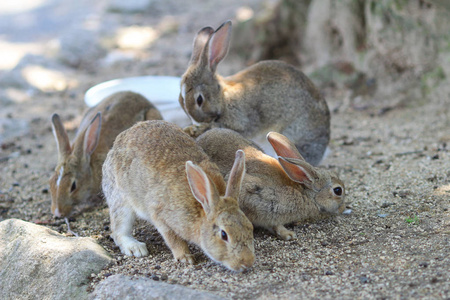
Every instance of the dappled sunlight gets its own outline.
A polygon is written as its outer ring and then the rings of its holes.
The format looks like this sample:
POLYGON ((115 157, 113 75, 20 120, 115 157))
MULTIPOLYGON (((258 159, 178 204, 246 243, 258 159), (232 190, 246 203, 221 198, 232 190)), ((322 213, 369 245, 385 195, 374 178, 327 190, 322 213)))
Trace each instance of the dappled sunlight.
POLYGON ((67 79, 63 72, 54 70, 47 69, 41 66, 35 65, 31 65, 26 67, 22 70, 22 75, 27 82, 31 85, 42 91, 46 92, 55 91, 62 91, 76 85, 76 81, 72 79, 67 79))
POLYGON ((238 10, 236 12, 236 20, 239 22, 244 22, 249 20, 254 16, 254 12, 251 8, 247 6, 245 6, 238 8, 238 10))
POLYGON ((77 115, 76 117, 70 120, 64 121, 63 120, 63 125, 66 131, 68 131, 68 132, 77 130, 80 125, 81 122, 83 117, 81 115, 77 115))
POLYGON ((437 188, 434 192, 435 195, 443 196, 447 196, 450 197, 450 184, 446 184, 448 185, 443 185, 437 188))
POLYGON ((28 92, 21 89, 13 88, 7 88, 3 90, 3 91, 7 98, 14 102, 19 103, 25 102, 30 100, 30 95, 28 92))
POLYGON ((5 70, 14 68, 23 57, 27 54, 38 54, 42 53, 43 49, 43 45, 36 43, 12 43, 4 41, 0 39, 0 70, 5 70))
POLYGON ((7 1, 5 0, 0 2, 0 15, 9 14, 14 14, 21 13, 32 10, 44 5, 49 1, 47 0, 29 0, 11 1, 7 1))
POLYGON ((132 27, 128 27, 122 28, 118 31, 116 39, 117 44, 119 48, 124 49, 144 49, 149 47, 154 41, 158 39, 160 35, 159 31, 156 30, 151 27, 130 26, 132 27))

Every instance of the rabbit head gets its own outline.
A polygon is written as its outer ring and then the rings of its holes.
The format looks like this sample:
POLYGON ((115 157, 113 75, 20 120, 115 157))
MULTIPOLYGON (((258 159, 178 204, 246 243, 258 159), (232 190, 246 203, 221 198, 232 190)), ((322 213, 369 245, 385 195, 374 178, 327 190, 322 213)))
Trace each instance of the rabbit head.
POLYGON ((224 198, 220 197, 217 190, 206 174, 200 167, 195 165, 191 161, 186 162, 186 172, 190 188, 195 198, 202 206, 206 216, 206 220, 204 220, 200 229, 200 246, 211 259, 224 265, 228 268, 235 271, 241 271, 253 265, 255 258, 254 254, 253 235, 253 226, 248 219, 240 209, 237 201, 245 172, 245 156, 243 151, 240 150, 236 152, 236 158, 230 174, 224 198))
POLYGON ((231 21, 228 21, 223 24, 215 31, 210 27, 205 27, 199 31, 194 40, 192 56, 187 70, 182 77, 181 82, 181 92, 179 98, 180 104, 186 112, 194 121, 208 123, 220 118, 221 114, 224 110, 223 89, 220 82, 221 77, 216 74, 217 65, 224 59, 228 52, 231 36, 231 21))
POLYGON ((74 143, 71 147, 67 133, 64 128, 60 118, 58 114, 53 114, 52 119, 52 126, 58 149, 58 163, 55 169, 55 172, 49 181, 52 200, 51 211, 57 217, 66 217, 72 210, 73 205, 84 202, 94 193, 99 191, 93 191, 93 185, 90 164, 90 157, 97 147, 99 139, 101 127, 101 113, 97 113, 85 131, 80 134, 77 138, 83 139, 83 143, 74 143))
POLYGON ((345 208, 344 202, 345 194, 345 188, 344 184, 335 173, 324 169, 317 168, 306 162, 292 142, 288 138, 281 134, 275 132, 271 132, 266 136, 277 154, 279 162, 285 172, 290 179, 306 187, 305 191, 321 213, 335 214, 342 213, 345 208))

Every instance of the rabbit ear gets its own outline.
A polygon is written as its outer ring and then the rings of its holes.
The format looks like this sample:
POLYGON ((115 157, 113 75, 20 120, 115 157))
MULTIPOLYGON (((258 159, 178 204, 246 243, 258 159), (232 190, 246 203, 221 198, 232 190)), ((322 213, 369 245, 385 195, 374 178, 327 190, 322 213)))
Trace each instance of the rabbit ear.
POLYGON ((236 152, 234 164, 231 170, 228 181, 226 190, 225 197, 231 197, 237 200, 238 199, 246 169, 245 164, 245 154, 241 149, 236 152))
POLYGON ((192 56, 191 57, 189 64, 196 64, 199 60, 202 53, 211 36, 214 32, 214 29, 210 27, 203 27, 197 34, 194 40, 192 56))
POLYGON ((55 137, 58 149, 59 160, 61 160, 65 157, 71 153, 71 148, 68 136, 66 130, 65 130, 60 118, 58 114, 54 113, 51 118, 52 126, 53 133, 55 137))
POLYGON ((202 206, 207 215, 212 211, 214 205, 214 201, 218 196, 215 188, 204 171, 199 167, 195 165, 190 161, 186 161, 186 172, 189 185, 193 195, 196 199, 202 206))
POLYGON ((220 26, 214 33, 211 37, 209 43, 209 66, 212 72, 215 72, 217 66, 223 58, 227 55, 229 47, 231 36, 231 28, 232 24, 231 21, 227 21, 220 26))
POLYGON ((285 136, 279 133, 275 132, 269 132, 267 135, 267 139, 271 144, 278 156, 291 158, 295 158, 301 160, 305 160, 299 152, 295 145, 285 136))
POLYGON ((300 183, 305 184, 311 187, 318 178, 318 174, 317 173, 312 166, 303 160, 296 159, 283 157, 279 157, 279 161, 284 170, 291 180, 300 183))
POLYGON ((98 144, 101 128, 101 114, 99 111, 95 116, 86 130, 84 138, 84 153, 90 156, 95 150, 98 144))

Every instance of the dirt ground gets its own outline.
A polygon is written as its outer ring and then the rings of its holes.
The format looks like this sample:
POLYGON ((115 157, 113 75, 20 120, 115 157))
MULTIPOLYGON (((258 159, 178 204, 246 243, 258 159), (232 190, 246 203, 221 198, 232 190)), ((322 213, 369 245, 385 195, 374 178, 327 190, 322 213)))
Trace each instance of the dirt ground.
MULTIPOLYGON (((71 218, 71 229, 80 235, 93 237, 114 257, 115 263, 91 279, 91 290, 103 278, 115 274, 141 276, 211 292, 231 299, 282 299, 305 298, 326 299, 330 298, 351 299, 450 299, 450 95, 449 85, 443 82, 427 98, 413 99, 382 113, 376 102, 371 109, 359 110, 345 104, 346 90, 323 89, 332 113, 332 137, 329 156, 322 162, 323 167, 336 170, 344 181, 347 189, 346 201, 350 214, 306 224, 293 224, 287 228, 295 231, 299 239, 285 242, 262 230, 255 229, 255 248, 257 260, 253 268, 243 273, 234 273, 212 262, 197 247, 191 247, 198 264, 189 266, 174 262, 171 253, 155 229, 143 222, 137 223, 135 233, 138 240, 146 242, 150 255, 144 258, 132 258, 122 255, 110 237, 108 209, 106 205, 71 218)), ((147 75, 163 75, 180 76, 187 66, 193 37, 198 28, 208 25, 217 26, 224 20, 235 17, 242 4, 235 0, 222 4, 218 0, 202 6, 169 0, 152 2, 154 6, 148 13, 126 14, 106 11, 108 1, 99 1, 95 8, 86 9, 88 1, 82 1, 73 13, 62 11, 63 1, 49 1, 54 9, 30 11, 36 15, 58 11, 61 19, 67 14, 66 26, 89 23, 102 38, 125 26, 149 26, 163 33, 150 46, 143 49, 122 49, 113 43, 105 43, 108 51, 132 58, 113 63, 97 62, 77 68, 62 67, 68 86, 61 91, 2 87, 13 102, 1 105, 0 119, 24 120, 30 125, 27 132, 2 141, 0 151, 0 219, 17 218, 42 224, 62 233, 68 232, 63 220, 54 219, 51 214, 48 182, 56 163, 56 147, 49 120, 52 113, 59 112, 72 137, 85 107, 83 100, 84 93, 91 86, 113 78, 147 75)), ((60 37, 65 33, 62 23, 60 30, 48 31, 42 27, 42 34, 32 41, 46 49, 52 39, 60 37)), ((232 55, 219 66, 223 73, 235 71, 242 67, 232 55)), ((259 1, 247 1, 250 7, 257 9, 259 1)), ((11 70, 3 69, 0 75, 9 75, 11 70)), ((49 55, 51 61, 57 61, 56 57, 49 55)), ((7 36, 14 42, 13 33, 7 36)))

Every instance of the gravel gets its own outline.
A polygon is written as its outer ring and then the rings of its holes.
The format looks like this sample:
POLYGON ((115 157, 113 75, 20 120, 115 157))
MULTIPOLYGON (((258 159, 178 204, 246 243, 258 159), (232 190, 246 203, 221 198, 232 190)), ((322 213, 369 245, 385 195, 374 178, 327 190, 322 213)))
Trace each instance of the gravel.
MULTIPOLYGON (((71 229, 80 235, 94 238, 113 256, 113 263, 98 274, 91 275, 90 292, 103 279, 116 274, 150 278, 157 281, 181 285, 232 299, 290 299, 294 298, 341 299, 369 298, 388 299, 448 299, 450 295, 450 152, 450 87, 444 80, 425 101, 412 99, 407 105, 393 108, 384 114, 372 113, 378 109, 357 111, 349 107, 332 113, 332 139, 330 145, 331 152, 321 165, 339 172, 347 187, 347 214, 311 223, 291 224, 288 228, 296 232, 297 240, 283 242, 264 230, 255 229, 255 248, 257 259, 253 268, 243 273, 234 273, 212 262, 196 246, 191 248, 198 264, 191 266, 175 262, 161 237, 152 226, 141 221, 137 222, 134 233, 138 240, 146 242, 150 255, 143 258, 133 258, 122 255, 111 239, 108 209, 105 204, 70 219, 71 229)), ((0 150, 0 219, 17 218, 41 224, 63 233, 68 232, 64 220, 54 220, 50 212, 50 198, 47 181, 53 171, 56 161, 56 146, 51 131, 49 117, 54 112, 61 112, 72 137, 84 105, 82 98, 87 88, 108 79, 120 77, 144 75, 181 75, 187 65, 193 34, 204 24, 217 25, 240 6, 239 1, 233 1, 216 16, 208 15, 214 9, 207 6, 198 17, 195 6, 179 13, 179 28, 189 33, 185 38, 174 34, 163 35, 151 48, 150 54, 165 60, 150 64, 141 64, 135 60, 127 65, 113 65, 102 67, 94 73, 85 72, 81 69, 73 70, 78 85, 65 91, 39 93, 3 107, 0 111, 0 118, 27 119, 31 125, 28 133, 2 142, 0 150), (196 19, 193 26, 189 21, 194 15, 196 19), (173 50, 174 40, 180 45, 173 50)), ((336 107, 342 104, 342 91, 326 90, 329 107, 336 107)), ((153 15, 148 20, 150 26, 160 22, 163 16, 153 15)), ((223 62, 231 71, 235 67, 231 58, 223 62)), ((122 20, 116 15, 110 20, 106 14, 105 21, 122 20)), ((126 21, 133 24, 133 16, 126 15, 126 21)), ((151 60, 148 53, 142 58, 151 60)))

